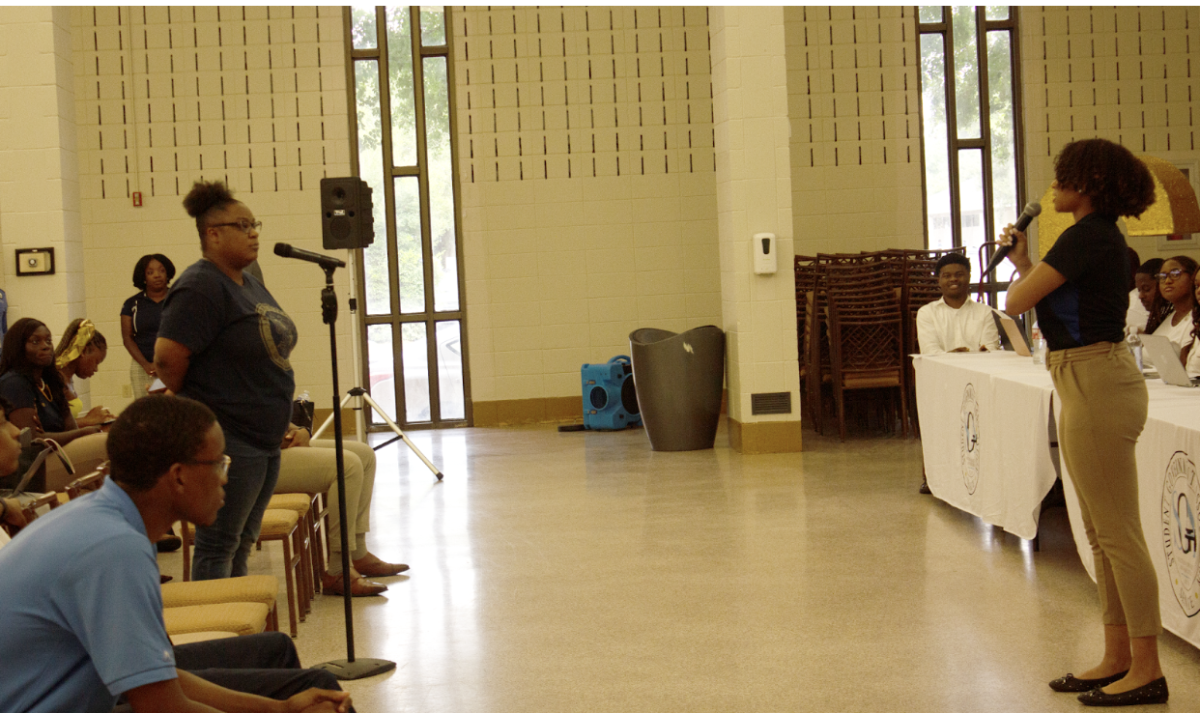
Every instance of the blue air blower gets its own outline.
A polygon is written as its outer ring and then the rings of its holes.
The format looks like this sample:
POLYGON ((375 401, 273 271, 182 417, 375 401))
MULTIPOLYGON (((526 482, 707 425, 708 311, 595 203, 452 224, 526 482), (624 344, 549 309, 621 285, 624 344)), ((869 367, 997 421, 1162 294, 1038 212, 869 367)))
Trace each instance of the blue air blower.
POLYGON ((584 364, 581 368, 582 398, 585 430, 619 430, 642 424, 632 374, 631 358, 620 354, 604 364, 584 364))

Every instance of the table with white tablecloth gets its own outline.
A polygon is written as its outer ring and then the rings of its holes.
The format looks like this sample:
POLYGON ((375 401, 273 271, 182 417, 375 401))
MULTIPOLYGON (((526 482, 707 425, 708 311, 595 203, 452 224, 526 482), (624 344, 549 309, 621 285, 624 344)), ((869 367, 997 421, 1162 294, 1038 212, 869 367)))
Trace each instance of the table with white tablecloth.
MULTIPOLYGON (((927 478, 933 495, 1025 539, 1036 535, 1040 504, 1056 478, 1051 452, 1049 423, 1055 403, 1052 382, 1045 368, 1013 353, 953 354, 915 358, 917 396, 927 478)), ((1159 579, 1159 596, 1164 628, 1200 648, 1200 480, 1195 463, 1200 451, 1200 390, 1168 386, 1158 379, 1149 379, 1149 415, 1137 447, 1140 512, 1143 529, 1159 579)), ((1094 580, 1094 565, 1068 470, 1062 467, 1068 513, 1079 556, 1094 580)))
POLYGON ((961 353, 914 357, 916 388, 926 479, 934 496, 1024 539, 1036 537, 1041 502, 1057 480, 1049 439, 1052 386, 1047 370, 1010 351, 990 353, 961 353))

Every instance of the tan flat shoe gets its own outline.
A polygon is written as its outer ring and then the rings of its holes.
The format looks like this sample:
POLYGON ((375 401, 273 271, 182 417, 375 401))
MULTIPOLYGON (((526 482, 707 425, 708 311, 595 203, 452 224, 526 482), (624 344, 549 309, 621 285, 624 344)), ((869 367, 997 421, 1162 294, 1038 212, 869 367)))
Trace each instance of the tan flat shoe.
MULTIPOLYGON (((389 589, 386 585, 372 581, 362 576, 351 573, 351 595, 355 597, 376 596, 389 589)), ((342 596, 344 593, 342 573, 332 574, 327 573, 322 576, 322 590, 323 594, 342 596)))

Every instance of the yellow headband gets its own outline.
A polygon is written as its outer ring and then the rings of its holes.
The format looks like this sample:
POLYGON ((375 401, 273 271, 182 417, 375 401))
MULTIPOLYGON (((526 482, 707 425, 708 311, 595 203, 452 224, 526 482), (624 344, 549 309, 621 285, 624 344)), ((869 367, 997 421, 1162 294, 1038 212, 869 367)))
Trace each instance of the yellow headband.
POLYGON ((56 366, 60 370, 73 361, 81 356, 94 337, 96 330, 95 326, 90 320, 84 319, 80 323, 73 339, 68 349, 56 357, 56 366))

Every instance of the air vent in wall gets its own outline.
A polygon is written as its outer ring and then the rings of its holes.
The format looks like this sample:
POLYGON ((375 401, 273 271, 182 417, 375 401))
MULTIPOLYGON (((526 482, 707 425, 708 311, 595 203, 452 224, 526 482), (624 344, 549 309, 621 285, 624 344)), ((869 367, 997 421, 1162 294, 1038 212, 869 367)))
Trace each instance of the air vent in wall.
POLYGON ((785 414, 792 413, 791 404, 791 392, 777 392, 775 393, 765 393, 751 394, 752 415, 785 414))

